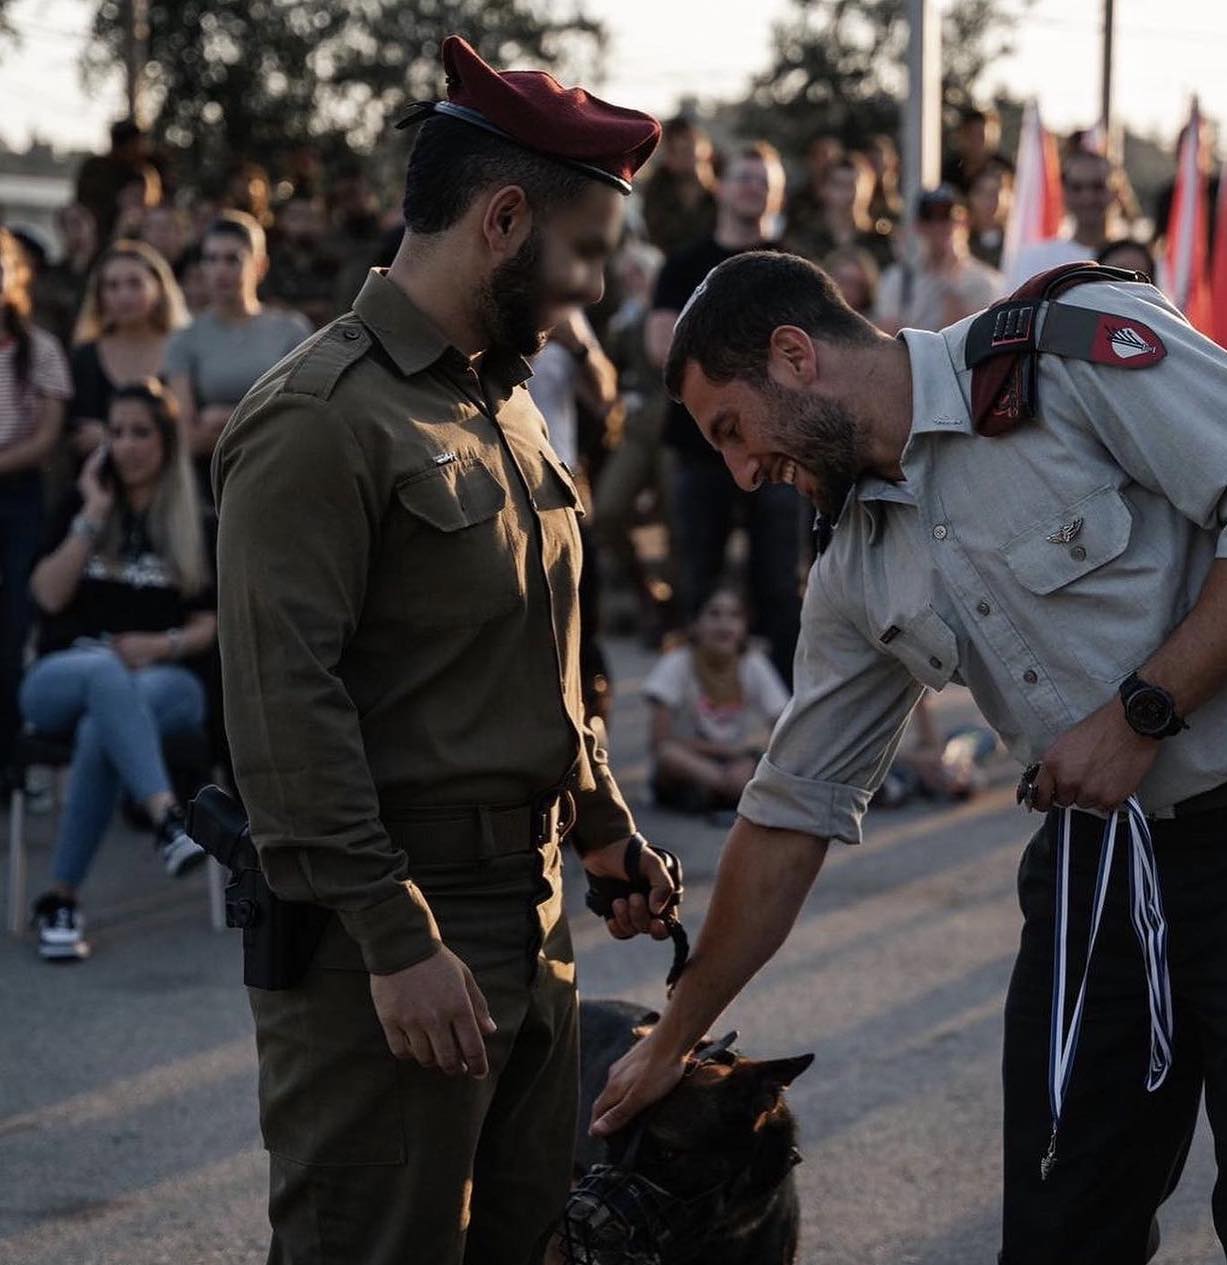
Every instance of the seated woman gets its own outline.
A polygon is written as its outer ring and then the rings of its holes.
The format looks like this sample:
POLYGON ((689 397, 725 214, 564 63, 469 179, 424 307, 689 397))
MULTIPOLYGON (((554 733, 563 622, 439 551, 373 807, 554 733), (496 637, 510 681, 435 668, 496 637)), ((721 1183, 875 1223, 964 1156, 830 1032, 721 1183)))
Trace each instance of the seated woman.
POLYGON ((163 736, 202 726, 206 709, 204 687, 184 661, 210 651, 216 634, 215 604, 199 500, 171 401, 155 379, 116 388, 109 409, 108 442, 85 461, 75 493, 65 499, 48 540, 51 547, 32 572, 31 592, 43 615, 40 655, 21 682, 20 705, 26 722, 45 733, 76 733, 68 796, 55 846, 52 889, 35 901, 34 914, 43 958, 74 960, 89 954, 76 896, 124 789, 145 808, 155 825, 155 843, 168 874, 181 875, 205 857, 188 835, 162 754, 163 736))
POLYGON ((647 677, 642 690, 653 705, 651 740, 654 763, 653 788, 658 804, 684 811, 718 811, 734 808, 765 747, 774 723, 788 702, 788 691, 766 654, 747 647, 748 612, 738 593, 725 587, 716 589, 702 605, 692 628, 691 644, 665 653, 647 677))

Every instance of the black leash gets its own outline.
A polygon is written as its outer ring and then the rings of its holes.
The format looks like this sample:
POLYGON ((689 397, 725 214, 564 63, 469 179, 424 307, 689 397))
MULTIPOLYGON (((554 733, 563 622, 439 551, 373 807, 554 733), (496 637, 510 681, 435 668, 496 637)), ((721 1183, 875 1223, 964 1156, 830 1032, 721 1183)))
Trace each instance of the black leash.
MULTIPOLYGON (((605 920, 612 918, 614 901, 625 900, 637 893, 647 898, 650 893, 650 883, 642 874, 641 859, 646 841, 637 833, 631 837, 626 850, 624 863, 627 876, 624 880, 588 874, 587 906, 595 914, 605 920)), ((671 994, 687 963, 689 956, 689 942, 687 934, 675 911, 679 907, 683 893, 683 872, 679 857, 666 849, 653 845, 653 851, 662 859, 673 885, 673 892, 664 910, 651 916, 659 917, 667 929, 674 946, 673 962, 666 979, 666 991, 671 994)))

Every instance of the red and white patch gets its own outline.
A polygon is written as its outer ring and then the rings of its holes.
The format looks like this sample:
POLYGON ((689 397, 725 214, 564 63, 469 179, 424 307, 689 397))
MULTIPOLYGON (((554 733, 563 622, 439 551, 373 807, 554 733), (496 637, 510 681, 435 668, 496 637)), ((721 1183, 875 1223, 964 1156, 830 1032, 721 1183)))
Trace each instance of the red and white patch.
POLYGON ((1148 367, 1165 358, 1166 349, 1162 341, 1149 326, 1137 321, 1101 315, 1091 344, 1090 358, 1093 362, 1131 369, 1148 367))

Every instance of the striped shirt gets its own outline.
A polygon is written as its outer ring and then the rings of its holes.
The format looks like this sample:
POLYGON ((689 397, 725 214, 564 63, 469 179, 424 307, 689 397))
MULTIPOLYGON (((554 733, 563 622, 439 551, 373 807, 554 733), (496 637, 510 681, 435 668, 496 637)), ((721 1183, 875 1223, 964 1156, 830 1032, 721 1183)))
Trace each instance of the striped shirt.
POLYGON ((60 344, 53 335, 37 327, 32 327, 30 365, 27 383, 18 384, 16 370, 17 342, 10 338, 0 343, 0 451, 30 438, 35 429, 37 400, 46 397, 62 400, 71 399, 73 392, 68 363, 60 344))

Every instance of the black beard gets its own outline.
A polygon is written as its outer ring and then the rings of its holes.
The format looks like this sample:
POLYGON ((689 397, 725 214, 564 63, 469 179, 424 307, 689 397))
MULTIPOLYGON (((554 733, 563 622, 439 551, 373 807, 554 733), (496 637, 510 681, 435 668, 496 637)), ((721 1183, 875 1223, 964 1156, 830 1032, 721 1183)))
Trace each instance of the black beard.
POLYGON ((546 304, 545 286, 540 267, 541 233, 535 229, 514 257, 499 266, 486 281, 478 296, 479 320, 489 349, 508 351, 527 358, 537 355, 547 340, 548 331, 542 329, 546 304))
POLYGON ((862 429, 856 417, 842 403, 816 396, 809 392, 792 390, 768 380, 764 390, 766 405, 765 439, 770 448, 793 459, 815 478, 817 487, 814 499, 818 508, 827 515, 838 515, 864 467, 862 429))

